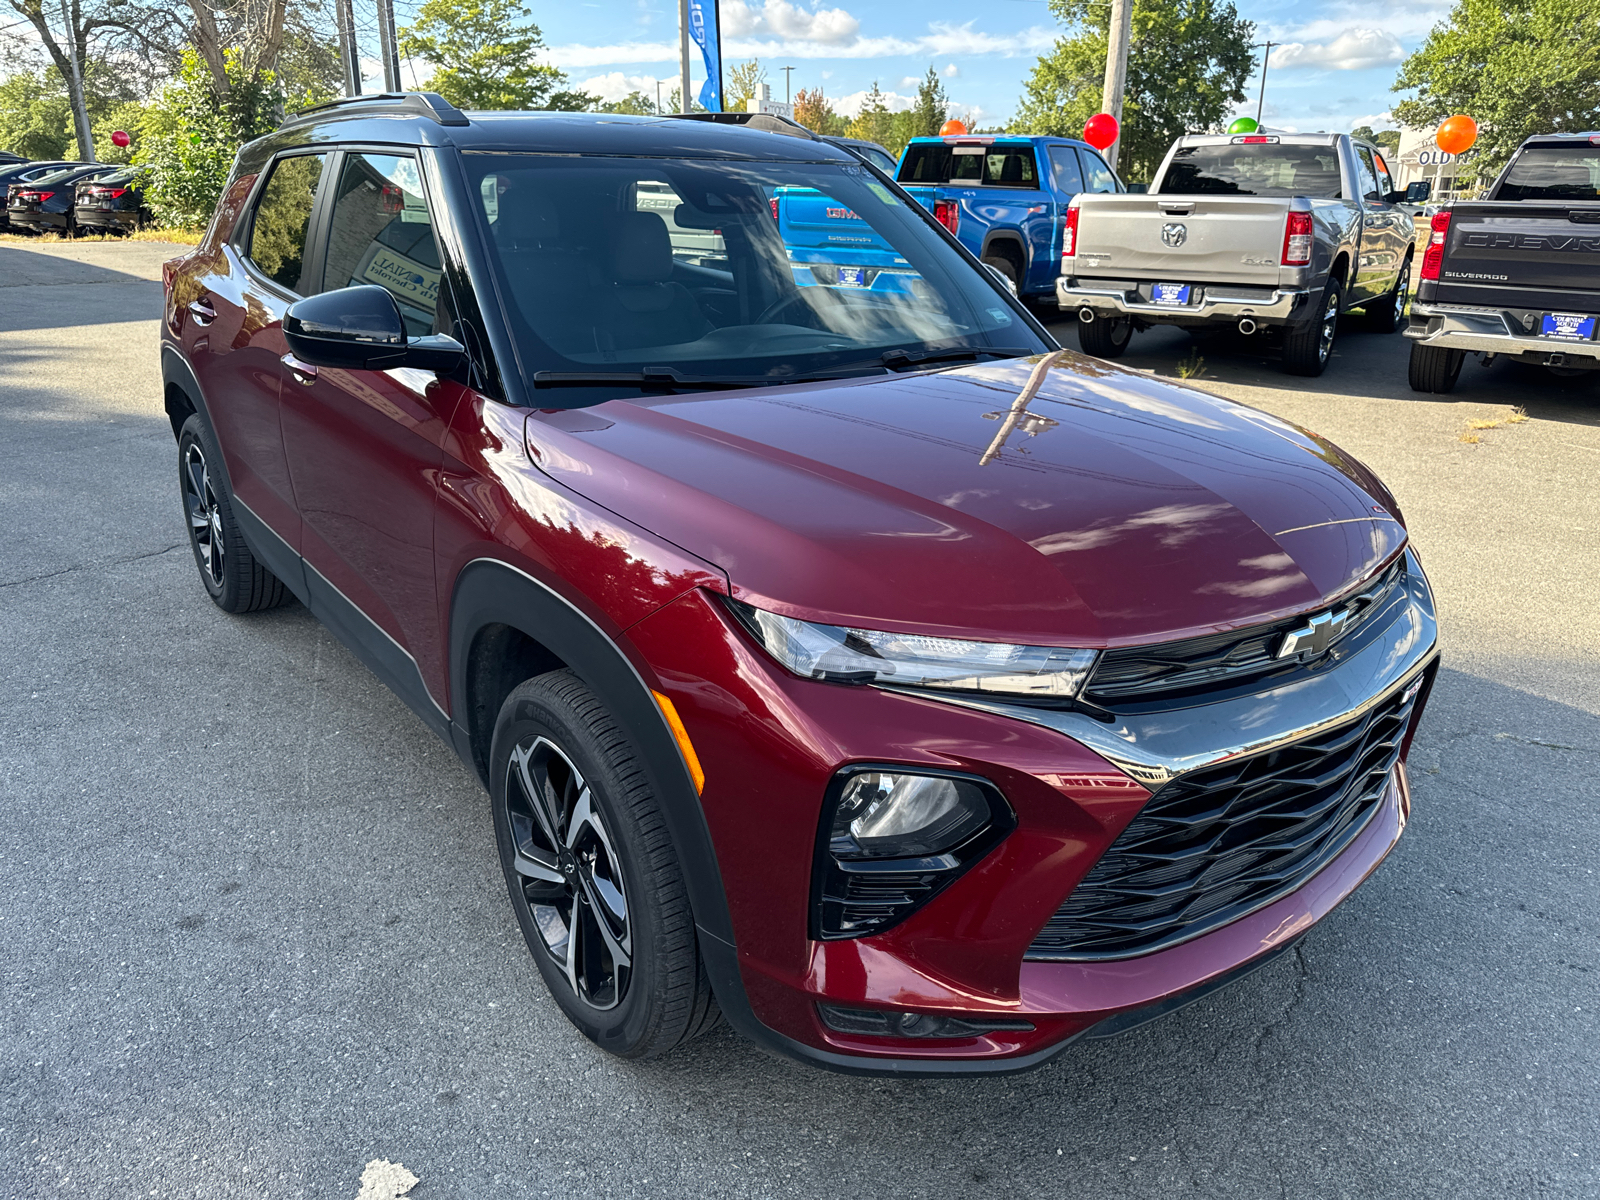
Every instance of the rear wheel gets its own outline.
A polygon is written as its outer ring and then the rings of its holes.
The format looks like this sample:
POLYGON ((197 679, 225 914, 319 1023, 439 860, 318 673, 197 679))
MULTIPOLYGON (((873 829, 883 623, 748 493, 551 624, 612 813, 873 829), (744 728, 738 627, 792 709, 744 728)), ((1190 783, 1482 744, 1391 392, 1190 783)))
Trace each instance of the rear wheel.
POLYGON ((255 560, 234 520, 231 497, 219 470, 220 455, 199 415, 191 415, 181 429, 179 443, 180 487, 191 546, 205 588, 217 606, 230 613, 257 611, 282 605, 292 595, 277 577, 255 560))
POLYGON ((1020 273, 1016 264, 1009 258, 1002 256, 986 256, 981 259, 983 264, 1000 273, 1009 282, 1013 296, 1018 293, 1020 282, 1020 273))
POLYGON ((1462 350, 1412 343, 1408 371, 1408 382, 1413 390, 1425 393, 1447 393, 1453 390, 1461 370, 1465 354, 1462 350))
POLYGON ((1080 345, 1084 353, 1101 358, 1116 358, 1124 354, 1130 344, 1133 331, 1131 317, 1123 316, 1108 318, 1097 314, 1092 320, 1085 322, 1080 319, 1078 327, 1080 345))
POLYGON ((1336 335, 1342 300, 1342 288, 1339 279, 1330 279, 1318 302, 1317 317, 1299 326, 1292 327, 1285 333, 1283 355, 1284 368, 1288 373, 1309 377, 1321 376, 1328 364, 1336 335))
POLYGON ((1394 288, 1384 296, 1373 301, 1365 307, 1366 327, 1373 332, 1383 334, 1391 333, 1400 328, 1403 323, 1410 290, 1412 260, 1409 253, 1403 264, 1394 288))
POLYGON ((699 952, 683 874, 658 804, 631 741, 594 694, 570 671, 562 670, 526 681, 511 692, 498 714, 490 755, 491 803, 500 857, 514 911, 544 982, 570 1021, 600 1048, 624 1058, 641 1059, 663 1054, 714 1025, 719 1015, 699 952))

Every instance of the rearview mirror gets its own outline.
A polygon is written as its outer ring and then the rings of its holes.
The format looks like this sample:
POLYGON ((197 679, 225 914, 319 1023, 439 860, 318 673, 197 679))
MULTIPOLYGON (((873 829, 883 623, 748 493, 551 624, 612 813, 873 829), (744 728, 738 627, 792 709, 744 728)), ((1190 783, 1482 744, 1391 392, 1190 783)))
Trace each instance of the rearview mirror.
POLYGON ((379 370, 406 367, 449 373, 460 364, 466 349, 454 339, 442 334, 408 339, 397 302, 389 291, 375 285, 358 285, 308 297, 290 306, 283 321, 283 333, 290 350, 298 360, 313 366, 363 370, 379 370))
POLYGON ((1405 202, 1409 204, 1423 204, 1431 197, 1431 181, 1425 180, 1419 180, 1409 184, 1405 193, 1405 202))

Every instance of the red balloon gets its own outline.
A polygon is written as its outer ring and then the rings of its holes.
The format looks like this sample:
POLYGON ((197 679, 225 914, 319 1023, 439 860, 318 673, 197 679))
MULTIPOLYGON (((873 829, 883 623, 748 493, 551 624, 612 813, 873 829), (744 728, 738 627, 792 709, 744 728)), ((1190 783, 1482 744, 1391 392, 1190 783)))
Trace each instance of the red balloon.
POLYGON ((111 135, 111 139, 114 145, 118 147, 127 147, 131 141, 130 135, 126 132, 121 130, 116 130, 111 135))
POLYGON ((1096 149, 1105 150, 1116 142, 1120 132, 1117 120, 1109 114, 1102 112, 1090 118, 1084 128, 1083 139, 1096 149))

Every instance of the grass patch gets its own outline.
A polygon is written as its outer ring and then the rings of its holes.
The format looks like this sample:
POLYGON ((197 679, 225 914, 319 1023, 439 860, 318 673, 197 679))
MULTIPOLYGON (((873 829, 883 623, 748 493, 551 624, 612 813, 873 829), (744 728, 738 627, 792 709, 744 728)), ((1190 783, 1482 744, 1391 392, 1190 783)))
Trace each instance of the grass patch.
POLYGON ((1506 426, 1524 423, 1530 419, 1524 408, 1519 405, 1503 416, 1490 418, 1471 418, 1466 421, 1458 440, 1468 444, 1476 444, 1482 442, 1481 431, 1496 429, 1506 426))
POLYGON ((1193 379, 1200 378, 1205 372, 1205 361, 1196 350, 1191 350, 1188 356, 1178 361, 1175 368, 1180 379, 1193 379))
POLYGON ((61 244, 71 242, 120 242, 124 241, 170 243, 189 245, 198 245, 205 232, 199 228, 163 228, 142 230, 129 234, 80 232, 76 238, 70 240, 55 232, 24 234, 12 232, 0 233, 0 243, 19 244, 61 244))

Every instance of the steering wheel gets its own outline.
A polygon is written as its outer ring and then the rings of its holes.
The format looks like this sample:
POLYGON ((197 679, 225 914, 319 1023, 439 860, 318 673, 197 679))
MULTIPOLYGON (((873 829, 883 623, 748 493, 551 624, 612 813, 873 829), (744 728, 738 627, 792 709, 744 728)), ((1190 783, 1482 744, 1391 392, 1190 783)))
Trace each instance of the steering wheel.
POLYGON ((797 290, 794 294, 780 299, 767 307, 756 319, 754 323, 759 325, 769 323, 774 316, 801 301, 806 299, 805 291, 797 290))

